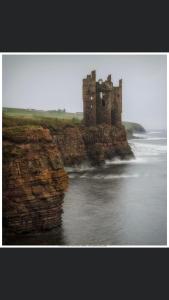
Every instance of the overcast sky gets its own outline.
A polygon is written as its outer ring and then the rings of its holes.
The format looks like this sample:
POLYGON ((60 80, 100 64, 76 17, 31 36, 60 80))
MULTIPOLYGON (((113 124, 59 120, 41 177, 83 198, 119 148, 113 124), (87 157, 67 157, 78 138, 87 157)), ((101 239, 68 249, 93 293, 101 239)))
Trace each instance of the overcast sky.
POLYGON ((121 77, 123 80, 123 120, 137 122, 141 124, 148 129, 162 129, 166 128, 167 75, 167 59, 165 55, 84 55, 3 55, 3 106, 8 107, 41 109, 46 110, 64 108, 70 112, 79 112, 83 110, 82 99, 82 79, 93 70, 96 70, 97 79, 101 78, 105 80, 108 74, 112 74, 112 80, 116 86, 121 77))

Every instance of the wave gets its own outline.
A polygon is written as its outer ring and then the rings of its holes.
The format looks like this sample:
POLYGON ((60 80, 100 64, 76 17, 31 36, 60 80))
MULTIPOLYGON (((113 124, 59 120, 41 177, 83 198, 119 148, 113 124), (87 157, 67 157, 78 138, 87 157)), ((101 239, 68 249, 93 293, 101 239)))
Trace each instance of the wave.
POLYGON ((113 179, 128 178, 138 178, 139 176, 139 174, 120 174, 118 175, 110 174, 108 175, 95 175, 94 174, 93 179, 113 179))
POLYGON ((77 173, 80 173, 86 171, 94 170, 96 168, 88 165, 83 164, 85 165, 81 164, 83 165, 80 165, 72 167, 65 167, 66 172, 69 173, 75 173, 73 172, 77 173))
POLYGON ((130 143, 132 150, 136 156, 136 157, 153 156, 158 156, 167 152, 167 145, 150 144, 142 143, 130 143))
POLYGON ((147 134, 133 134, 133 137, 137 137, 135 138, 130 139, 133 140, 138 140, 136 141, 141 140, 165 140, 168 138, 166 137, 160 137, 156 136, 158 137, 148 136, 151 134, 149 133, 147 134))
POLYGON ((143 134, 139 133, 136 133, 138 134, 134 133, 133 136, 133 137, 140 138, 146 138, 147 136, 148 135, 141 133, 143 134))
POLYGON ((167 138, 165 137, 147 137, 146 141, 147 140, 167 140, 167 138))
MULTIPOLYGON (((80 178, 80 179, 99 180, 107 180, 120 179, 135 178, 139 178, 140 176, 141 175, 137 173, 131 174, 125 174, 127 173, 119 174, 101 174, 103 173, 96 174, 94 175, 90 173, 86 173, 82 175, 73 173, 75 174, 69 174, 69 178, 71 179, 75 179, 80 178)), ((142 174, 141 177, 148 177, 151 175, 148 173, 144 173, 146 174, 142 174)))
POLYGON ((69 173, 69 178, 72 179, 76 178, 78 176, 75 174, 71 173, 70 175, 69 173))
POLYGON ((156 137, 144 137, 146 138, 141 138, 137 139, 139 138, 134 139, 134 138, 130 140, 138 141, 139 139, 139 141, 142 140, 151 140, 149 141, 153 140, 151 141, 156 140, 167 140, 167 138, 165 137, 158 137, 160 138, 156 137))
POLYGON ((161 131, 149 131, 148 134, 161 134, 161 131))
MULTIPOLYGON (((118 175, 112 174, 106 175, 96 174, 98 175, 93 175, 86 173, 88 174, 84 174, 79 176, 79 174, 69 174, 69 179, 73 180, 74 179, 76 180, 80 178, 81 179, 86 179, 90 181, 93 180, 110 180, 123 179, 134 178, 138 178, 141 176, 138 174, 122 174, 118 175)), ((148 177, 150 176, 149 174, 145 174, 143 175, 142 173, 141 177, 148 177)), ((152 178, 152 175, 151 176, 152 178)))
POLYGON ((127 160, 113 159, 115 160, 106 160, 105 163, 107 165, 116 165, 131 164, 143 163, 147 162, 147 160, 143 158, 139 157, 139 158, 127 160))
MULTIPOLYGON (((100 179, 105 180, 115 179, 126 178, 138 178, 139 176, 139 174, 107 174, 109 175, 100 174, 94 175, 92 176, 88 174, 84 174, 79 177, 83 179, 84 178, 90 179, 90 178, 98 180, 100 179)), ((78 175, 74 175, 76 176, 71 177, 69 178, 74 178, 78 175)))

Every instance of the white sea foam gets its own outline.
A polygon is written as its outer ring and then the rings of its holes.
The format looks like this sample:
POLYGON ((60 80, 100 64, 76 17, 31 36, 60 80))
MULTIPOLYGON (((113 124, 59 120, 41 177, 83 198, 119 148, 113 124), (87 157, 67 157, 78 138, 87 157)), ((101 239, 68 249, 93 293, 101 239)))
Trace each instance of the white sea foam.
POLYGON ((168 138, 164 137, 147 137, 146 141, 147 140, 166 140, 168 138))
POLYGON ((114 179, 127 178, 138 178, 139 176, 139 174, 116 174, 118 175, 114 174, 102 175, 97 174, 99 175, 95 175, 94 174, 93 179, 99 179, 110 180, 114 179))
POLYGON ((150 131, 147 133, 152 134, 160 134, 162 132, 160 131, 150 131))
POLYGON ((84 174, 79 177, 81 178, 87 178, 88 177, 87 174, 84 174))
POLYGON ((137 164, 146 162, 147 160, 144 158, 139 157, 139 158, 127 160, 121 160, 117 159, 111 160, 107 160, 105 161, 106 165, 116 165, 131 164, 137 164))
POLYGON ((137 133, 138 134, 134 133, 133 136, 137 138, 146 138, 147 136, 147 134, 143 134, 139 133, 141 134, 137 133))
POLYGON ((137 140, 142 141, 146 141, 161 140, 167 140, 167 138, 165 137, 158 137, 160 138, 156 137, 147 137, 143 138, 138 138, 140 139, 136 138, 131 139, 131 141, 139 141, 137 140))
POLYGON ((72 179, 76 177, 77 175, 72 173, 70 175, 69 173, 69 178, 72 179))
POLYGON ((130 145, 134 153, 137 158, 141 157, 154 156, 158 156, 162 154, 166 153, 167 149, 167 146, 165 145, 150 144, 142 143, 130 143, 130 145))
POLYGON ((71 167, 65 167, 65 169, 67 172, 68 173, 75 173, 73 172, 80 173, 86 171, 94 170, 94 167, 84 164, 82 164, 77 166, 71 167))

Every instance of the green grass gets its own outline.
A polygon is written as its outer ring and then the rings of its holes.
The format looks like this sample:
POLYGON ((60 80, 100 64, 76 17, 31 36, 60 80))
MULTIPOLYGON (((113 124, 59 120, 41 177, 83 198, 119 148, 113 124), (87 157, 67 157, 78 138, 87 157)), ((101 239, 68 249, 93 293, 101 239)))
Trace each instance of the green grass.
POLYGON ((29 127, 30 129, 35 126, 37 126, 35 127, 41 126, 44 128, 48 128, 51 130, 55 130, 58 128, 73 127, 81 124, 81 121, 77 119, 73 118, 71 119, 67 119, 49 118, 45 117, 37 118, 25 118, 21 116, 13 117, 5 115, 5 117, 3 114, 3 124, 2 122, 3 128, 9 127, 7 128, 11 127, 12 129, 16 127, 29 127))
POLYGON ((124 125, 127 131, 138 132, 145 132, 145 130, 143 126, 137 123, 129 122, 123 122, 124 125))
MULTIPOLYGON (((24 109, 12 108, 3 108, 3 127, 27 126, 41 126, 45 128, 49 128, 51 130, 55 130, 62 127, 69 126, 74 126, 82 124, 83 117, 83 113, 72 113, 60 111, 44 111, 24 109)), ((136 132, 145 132, 145 130, 140 124, 131 122, 123 122, 124 127, 125 126, 128 136, 128 137, 132 137, 133 133, 136 132)))
POLYGON ((27 109, 11 108, 5 108, 4 106, 3 110, 3 114, 6 116, 11 117, 18 117, 34 119, 49 118, 65 119, 69 119, 76 118, 74 119, 82 120, 83 116, 83 113, 79 114, 60 111, 50 111, 32 110, 27 109))

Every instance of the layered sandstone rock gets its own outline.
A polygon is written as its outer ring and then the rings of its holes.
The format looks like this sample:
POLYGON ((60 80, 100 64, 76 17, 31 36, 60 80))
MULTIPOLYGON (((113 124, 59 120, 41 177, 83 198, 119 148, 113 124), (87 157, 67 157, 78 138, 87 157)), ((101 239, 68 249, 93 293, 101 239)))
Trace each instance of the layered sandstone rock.
POLYGON ((87 159, 87 155, 84 141, 81 132, 77 126, 65 126, 65 128, 59 128, 54 131, 53 130, 52 136, 53 134, 53 141, 56 145, 60 152, 63 162, 65 166, 70 166, 82 163, 83 162, 87 159))
POLYGON ((79 126, 68 126, 68 127, 55 130, 52 133, 54 142, 58 148, 65 166, 70 166, 83 163, 84 161, 88 161, 92 164, 98 164, 103 163, 107 159, 111 159, 115 157, 119 157, 121 159, 134 157, 129 145, 127 141, 126 132, 124 126, 114 127, 116 126, 102 125, 98 126, 91 127, 79 126))
POLYGON ((4 128, 3 133, 3 229, 7 232, 14 233, 37 232, 50 229, 61 225, 62 203, 63 196, 68 184, 68 177, 64 169, 59 150, 53 142, 49 130, 41 127, 31 127, 21 126, 19 127, 4 128))
POLYGON ((94 127, 82 128, 82 134, 85 145, 85 146, 89 160, 94 164, 98 164, 103 162, 107 159, 112 159, 116 157, 120 158, 121 159, 127 159, 133 157, 133 154, 129 145, 127 141, 126 134, 126 132, 124 126, 115 127, 115 126, 104 125, 100 125, 96 127, 94 127))

